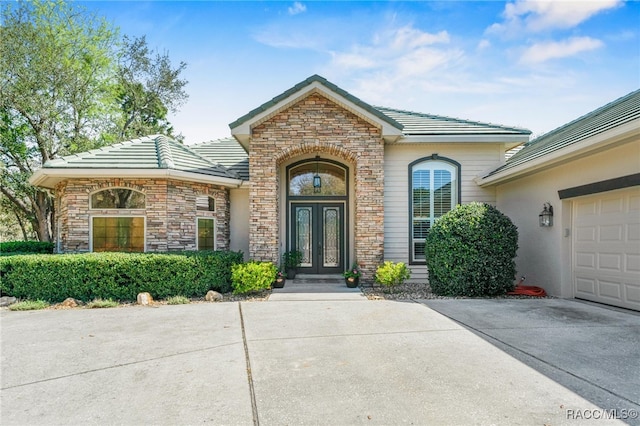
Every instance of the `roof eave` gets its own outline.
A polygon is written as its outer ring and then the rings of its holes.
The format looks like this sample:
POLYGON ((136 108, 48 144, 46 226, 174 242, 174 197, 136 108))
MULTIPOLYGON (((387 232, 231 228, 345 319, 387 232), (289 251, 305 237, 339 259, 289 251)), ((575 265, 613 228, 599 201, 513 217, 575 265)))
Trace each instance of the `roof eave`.
POLYGON ((505 183, 561 164, 602 150, 616 144, 624 144, 629 142, 636 141, 640 138, 640 118, 605 132, 596 135, 582 141, 523 163, 517 166, 495 173, 476 178, 475 181, 480 187, 485 187, 505 183))
POLYGON ((66 179, 83 178, 164 178, 185 181, 219 185, 227 187, 240 187, 243 183, 243 179, 234 179, 172 169, 125 169, 111 168, 107 169, 65 168, 41 168, 34 173, 29 179, 29 183, 35 186, 52 189, 60 182, 66 179))
POLYGON ((231 133, 248 152, 252 129, 277 113, 291 106, 300 100, 316 92, 327 98, 381 129, 382 136, 385 141, 393 142, 402 136, 402 125, 371 107, 367 108, 361 105, 362 101, 355 102, 338 92, 329 87, 330 83, 318 79, 311 81, 302 87, 296 86, 296 90, 285 96, 276 97, 277 102, 268 102, 254 111, 230 124, 231 133))
POLYGON ((529 141, 529 135, 525 134, 520 135, 516 134, 429 134, 425 135, 405 135, 398 139, 397 143, 404 143, 408 144, 413 143, 503 143, 513 147, 529 141))

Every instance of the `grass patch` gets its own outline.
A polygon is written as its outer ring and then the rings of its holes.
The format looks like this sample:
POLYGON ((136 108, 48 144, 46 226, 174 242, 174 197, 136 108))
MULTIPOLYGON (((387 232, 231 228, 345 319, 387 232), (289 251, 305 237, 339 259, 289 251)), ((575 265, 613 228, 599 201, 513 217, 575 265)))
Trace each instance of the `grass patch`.
POLYGON ((190 299, 184 296, 178 295, 177 296, 173 296, 166 299, 167 304, 170 305, 188 304, 190 303, 190 299))
POLYGON ((93 309, 106 308, 110 308, 117 307, 119 304, 115 301, 111 299, 94 299, 94 300, 88 303, 87 302, 86 308, 93 309))
POLYGON ((44 309, 50 306, 48 302, 41 300, 27 300, 19 302, 13 304, 8 307, 9 310, 16 311, 39 310, 44 309))

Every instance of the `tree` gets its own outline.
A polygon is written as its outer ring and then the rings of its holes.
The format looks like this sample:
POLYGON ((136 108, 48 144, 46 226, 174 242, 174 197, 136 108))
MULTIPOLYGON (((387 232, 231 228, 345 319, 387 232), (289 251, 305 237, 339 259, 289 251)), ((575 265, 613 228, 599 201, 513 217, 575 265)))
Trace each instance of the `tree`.
POLYGON ((172 67, 167 54, 160 55, 149 51, 145 39, 125 39, 118 44, 118 31, 107 21, 63 0, 47 1, 40 0, 31 2, 3 3, 0 13, 0 144, 0 185, 2 196, 0 205, 6 218, 7 209, 16 216, 17 223, 24 227, 23 235, 29 234, 25 224, 30 225, 40 241, 52 241, 54 205, 49 192, 28 185, 28 177, 48 160, 98 147, 149 133, 173 133, 172 128, 166 117, 168 111, 174 111, 188 98, 183 89, 187 82, 178 77, 187 65, 181 62, 177 68, 172 67))
POLYGON ((188 96, 184 90, 187 81, 179 78, 180 73, 186 68, 186 63, 182 62, 174 69, 166 52, 162 54, 149 50, 145 37, 131 39, 125 35, 118 61, 118 98, 122 112, 122 123, 120 127, 120 138, 125 139, 158 133, 165 134, 173 136, 173 128, 167 120, 168 111, 175 112, 186 100, 188 96))

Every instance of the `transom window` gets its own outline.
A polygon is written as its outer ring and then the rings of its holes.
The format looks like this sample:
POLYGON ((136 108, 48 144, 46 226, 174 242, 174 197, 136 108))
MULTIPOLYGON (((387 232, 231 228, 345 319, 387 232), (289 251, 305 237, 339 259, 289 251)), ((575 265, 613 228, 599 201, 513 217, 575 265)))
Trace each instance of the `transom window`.
POLYGON ((196 209, 199 211, 208 211, 215 212, 215 199, 212 197, 205 195, 203 196, 198 196, 196 199, 196 209))
POLYGON ((293 167, 289 171, 289 187, 288 191, 290 196, 347 196, 346 170, 338 165, 327 162, 319 161, 309 161, 293 167), (318 187, 314 187, 314 178, 320 177, 320 181, 315 181, 321 185, 318 187))
POLYGON ((141 192, 125 188, 111 188, 99 191, 91 195, 91 209, 140 209, 145 208, 145 195, 141 192))
POLYGON ((426 160, 418 160, 410 165, 410 186, 411 190, 410 209, 411 222, 410 227, 410 249, 412 262, 421 263, 426 261, 425 252, 425 241, 427 233, 437 219, 455 207, 459 202, 458 184, 459 164, 452 161, 433 156, 426 160))

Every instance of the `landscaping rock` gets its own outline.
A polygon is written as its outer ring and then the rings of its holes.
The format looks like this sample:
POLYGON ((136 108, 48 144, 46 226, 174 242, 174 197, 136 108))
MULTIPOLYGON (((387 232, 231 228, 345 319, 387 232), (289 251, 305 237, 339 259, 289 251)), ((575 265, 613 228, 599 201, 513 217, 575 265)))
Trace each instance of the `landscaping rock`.
POLYGON ((78 306, 79 306, 80 303, 76 300, 73 298, 68 298, 61 302, 60 305, 62 307, 74 308, 78 306))
POLYGON ((140 305, 147 306, 152 304, 153 300, 152 296, 147 292, 142 292, 144 293, 139 293, 137 296, 137 304, 140 305))
POLYGON ((14 297, 8 296, 3 296, 1 297, 0 298, 0 307, 3 307, 8 306, 16 302, 18 300, 14 297))
POLYGON ((223 295, 218 292, 211 290, 209 291, 208 291, 205 297, 205 300, 211 302, 218 302, 223 300, 223 295))

